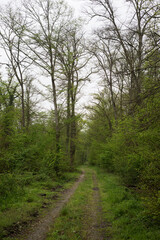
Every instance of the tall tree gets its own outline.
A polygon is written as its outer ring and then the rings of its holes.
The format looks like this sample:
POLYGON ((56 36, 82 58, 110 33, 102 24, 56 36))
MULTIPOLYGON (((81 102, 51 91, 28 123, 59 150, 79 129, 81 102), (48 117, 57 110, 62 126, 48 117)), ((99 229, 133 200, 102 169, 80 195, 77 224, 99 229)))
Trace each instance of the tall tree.
MULTIPOLYGON (((120 59, 119 52, 119 48, 117 45, 116 48, 111 47, 110 40, 105 40, 101 38, 101 37, 97 32, 97 39, 96 43, 90 44, 90 48, 89 50, 95 60, 94 64, 97 69, 98 69, 98 73, 101 77, 103 81, 103 84, 105 88, 109 89, 113 112, 115 121, 117 121, 118 117, 118 110, 116 104, 116 99, 119 92, 120 91, 119 86, 116 76, 118 66, 117 61, 118 63, 120 59)), ((121 91, 123 91, 122 87, 121 91)))
POLYGON ((51 0, 46 0, 42 1, 38 0, 36 1, 32 1, 24 2, 24 6, 28 16, 28 21, 31 21, 31 25, 28 29, 28 41, 26 42, 27 46, 32 53, 31 57, 34 61, 35 64, 39 67, 50 77, 52 86, 53 98, 56 132, 56 152, 59 153, 60 143, 60 124, 58 104, 58 83, 59 79, 58 79, 56 74, 58 70, 57 58, 58 56, 58 47, 61 36, 63 33, 64 26, 68 24, 68 22, 72 15, 70 10, 63 1, 51 0))
POLYGON ((92 4, 88 13, 89 13, 92 18, 96 17, 105 21, 102 27, 102 31, 98 31, 102 39, 106 40, 110 40, 110 45, 117 43, 121 46, 122 55, 125 59, 128 69, 128 73, 130 77, 130 88, 129 92, 130 96, 130 103, 134 103, 141 104, 141 97, 143 78, 144 70, 143 68, 146 55, 151 49, 147 43, 148 41, 148 34, 150 31, 150 27, 153 23, 155 19, 159 17, 159 4, 154 0, 150 1, 138 0, 131 0, 127 1, 130 5, 130 14, 128 22, 121 24, 117 16, 116 11, 113 5, 113 1, 109 0, 88 0, 92 4))
POLYGON ((0 16, 1 28, 0 33, 1 41, 1 45, 7 57, 8 61, 7 65, 11 68, 14 75, 20 86, 21 92, 22 117, 21 124, 23 129, 24 129, 26 125, 25 120, 25 89, 24 84, 26 77, 27 72, 29 67, 31 63, 28 61, 28 57, 23 53, 24 51, 24 44, 23 46, 25 32, 26 28, 26 20, 18 9, 14 10, 11 6, 6 6, 6 9, 1 11, 0 16))
POLYGON ((10 144, 9 138, 12 133, 14 120, 14 115, 15 101, 18 96, 17 87, 18 89, 18 83, 14 83, 13 79, 13 75, 8 69, 8 77, 7 81, 5 81, 0 78, 0 142, 1 150, 5 149, 6 150, 7 150, 10 144))
POLYGON ((81 25, 73 19, 71 26, 67 27, 65 33, 65 39, 60 42, 59 47, 58 57, 60 62, 61 71, 60 72, 63 77, 62 84, 66 92, 67 113, 66 130, 66 143, 67 153, 70 158, 70 164, 72 168, 74 165, 76 148, 77 128, 76 106, 78 98, 78 95, 82 86, 89 78, 92 73, 92 71, 85 73, 84 69, 87 67, 90 59, 90 57, 87 52, 85 47, 85 43, 84 34, 79 29, 83 25, 81 25))

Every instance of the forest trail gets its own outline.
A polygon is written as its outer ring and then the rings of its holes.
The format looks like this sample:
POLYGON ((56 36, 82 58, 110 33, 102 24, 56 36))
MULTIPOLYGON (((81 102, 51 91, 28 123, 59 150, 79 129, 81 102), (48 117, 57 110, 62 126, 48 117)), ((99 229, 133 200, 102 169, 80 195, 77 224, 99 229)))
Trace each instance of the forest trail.
POLYGON ((53 225, 55 220, 58 216, 60 212, 65 205, 69 200, 76 190, 81 182, 83 181, 84 177, 84 171, 79 178, 78 181, 76 181, 72 188, 68 189, 63 195, 62 199, 59 200, 56 205, 45 217, 35 224, 34 225, 30 231, 30 233, 23 239, 28 240, 45 240, 48 232, 53 225))
MULTIPOLYGON (((82 240, 102 240, 106 239, 106 224, 103 219, 101 201, 100 195, 97 178, 95 172, 94 172, 92 176, 93 186, 92 191, 93 189, 92 196, 86 207, 85 221, 87 221, 84 223, 85 235, 85 239, 82 240)), ((107 240, 111 239, 109 238, 107 238, 107 240)))
POLYGON ((82 173, 80 176, 70 189, 65 190, 62 194, 61 198, 56 202, 55 206, 50 209, 45 215, 45 216, 40 218, 33 222, 28 229, 19 236, 17 235, 18 238, 13 239, 34 240, 51 240, 49 239, 57 240, 64 239, 71 240, 75 239, 86 240, 110 240, 112 236, 107 234, 108 224, 104 218, 102 207, 102 202, 101 198, 99 185, 96 171, 89 167, 85 167, 82 171, 82 173), (57 227, 57 222, 61 222, 61 225, 59 229, 57 227), (72 235, 73 231, 76 235, 72 235), (68 233, 66 230, 68 227, 68 233), (53 234, 57 234, 56 236, 53 234), (77 226, 78 228, 74 227, 77 226))
MULTIPOLYGON (((86 204, 84 208, 84 212, 85 212, 83 219, 81 236, 83 240, 104 240, 106 235, 106 224, 103 219, 100 194, 96 173, 91 171, 91 188, 90 186, 91 194, 89 198, 88 196, 88 201, 86 198, 86 204)), ((63 195, 62 199, 58 201, 55 207, 42 219, 33 226, 31 232, 30 230, 30 234, 23 239, 27 240, 45 240, 49 231, 50 231, 53 226, 56 219, 58 218, 61 211, 66 205, 74 194, 80 183, 86 178, 88 178, 88 173, 83 172, 78 181, 74 184, 72 188, 66 191, 63 195)), ((107 238, 107 240, 111 239, 107 238)), ((70 240, 72 239, 67 239, 70 240)))

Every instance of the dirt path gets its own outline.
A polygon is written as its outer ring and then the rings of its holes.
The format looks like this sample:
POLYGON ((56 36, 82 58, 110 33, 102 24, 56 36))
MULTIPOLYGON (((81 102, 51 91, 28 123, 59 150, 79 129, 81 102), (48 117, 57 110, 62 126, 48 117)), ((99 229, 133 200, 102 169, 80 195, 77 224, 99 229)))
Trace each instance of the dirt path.
POLYGON ((84 228, 85 234, 84 240, 108 240, 112 238, 106 238, 106 224, 103 219, 103 214, 101 204, 100 194, 97 179, 95 173, 94 173, 92 178, 93 182, 93 192, 92 197, 86 207, 86 220, 84 224, 84 228))
POLYGON ((49 212, 47 216, 46 216, 33 226, 31 231, 30 232, 27 237, 23 238, 26 240, 45 240, 46 238, 46 236, 49 231, 51 226, 53 226, 55 220, 58 216, 61 210, 64 206, 69 200, 72 195, 73 195, 79 184, 79 183, 83 181, 84 177, 84 173, 83 173, 78 180, 73 186, 72 188, 68 190, 63 194, 63 198, 59 201, 57 203, 55 207, 49 212))

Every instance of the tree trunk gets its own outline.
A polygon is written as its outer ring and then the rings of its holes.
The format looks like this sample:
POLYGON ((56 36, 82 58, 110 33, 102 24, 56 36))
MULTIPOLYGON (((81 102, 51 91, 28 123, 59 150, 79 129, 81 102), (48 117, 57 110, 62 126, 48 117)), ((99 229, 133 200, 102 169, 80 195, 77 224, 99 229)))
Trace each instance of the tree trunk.
POLYGON ((55 117, 55 121, 56 129, 55 127, 56 133, 56 154, 58 155, 60 148, 60 133, 59 120, 59 116, 57 102, 56 88, 54 78, 52 75, 51 77, 53 92, 53 101, 54 105, 55 117))
POLYGON ((70 155, 70 150, 69 152, 70 144, 70 135, 71 121, 70 123, 71 119, 71 115, 70 102, 70 98, 71 84, 70 77, 68 77, 68 81, 67 92, 67 116, 66 131, 66 150, 67 158, 69 161, 70 155))
POLYGON ((24 87, 22 81, 21 83, 21 98, 22 112, 22 128, 24 131, 25 127, 25 107, 24 94, 24 87))
POLYGON ((71 121, 71 126, 70 141, 70 166, 72 170, 74 167, 75 158, 76 146, 76 125, 75 110, 75 101, 72 97, 72 106, 71 121))

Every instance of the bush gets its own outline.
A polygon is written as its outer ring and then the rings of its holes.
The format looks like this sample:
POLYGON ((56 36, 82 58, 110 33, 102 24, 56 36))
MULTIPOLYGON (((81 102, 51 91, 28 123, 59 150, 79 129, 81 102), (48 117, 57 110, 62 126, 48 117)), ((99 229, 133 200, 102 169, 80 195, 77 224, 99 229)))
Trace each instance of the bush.
POLYGON ((107 169, 109 172, 113 172, 114 171, 113 158, 113 152, 111 147, 109 146, 105 146, 104 151, 100 154, 99 159, 100 157, 100 166, 107 169))
POLYGON ((21 180, 16 178, 14 174, 7 173, 9 174, 1 174, 0 177, 0 200, 1 208, 2 210, 6 208, 13 201, 15 201, 15 199, 19 199, 24 193, 23 185, 21 180))

